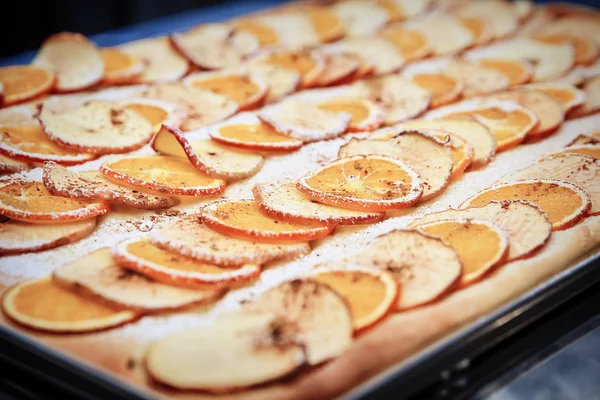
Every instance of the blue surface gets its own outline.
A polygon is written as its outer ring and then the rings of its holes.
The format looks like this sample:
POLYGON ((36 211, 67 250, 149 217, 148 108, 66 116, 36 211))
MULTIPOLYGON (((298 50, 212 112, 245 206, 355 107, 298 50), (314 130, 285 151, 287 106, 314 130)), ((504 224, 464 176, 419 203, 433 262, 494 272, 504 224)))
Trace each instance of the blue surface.
MULTIPOLYGON (((159 36, 188 29, 198 24, 202 23, 223 21, 290 1, 291 0, 254 0, 250 1, 228 0, 219 4, 207 6, 199 9, 147 21, 112 31, 90 36, 97 45, 102 47, 113 46, 139 39, 159 36)), ((0 66, 30 63, 35 54, 35 50, 0 60, 0 66)))

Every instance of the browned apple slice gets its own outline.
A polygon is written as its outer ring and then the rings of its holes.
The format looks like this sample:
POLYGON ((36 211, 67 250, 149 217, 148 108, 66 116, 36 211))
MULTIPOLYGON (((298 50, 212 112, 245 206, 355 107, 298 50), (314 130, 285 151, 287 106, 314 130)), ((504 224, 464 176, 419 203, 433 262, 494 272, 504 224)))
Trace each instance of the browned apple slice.
POLYGON ((205 304, 215 301, 224 294, 225 290, 220 288, 196 290, 175 287, 158 282, 132 271, 118 266, 112 256, 110 248, 103 248, 92 252, 85 256, 54 271, 53 278, 56 282, 82 295, 103 301, 114 307, 143 312, 155 312, 179 309, 196 304, 205 304))
POLYGON ((389 271, 402 286, 402 294, 398 299, 395 307, 395 311, 401 311, 430 303, 435 301, 455 288, 460 280, 463 267, 458 254, 454 249, 440 240, 417 231, 407 230, 396 230, 377 237, 358 253, 346 258, 344 262, 353 265, 372 267, 389 271))
POLYGON ((107 200, 113 203, 144 209, 159 209, 174 206, 180 202, 177 198, 151 194, 127 187, 118 185, 104 178, 100 172, 96 171, 77 172, 69 170, 53 162, 46 162, 44 165, 43 176, 43 182, 46 187, 53 195, 82 200, 107 200))
POLYGON ((174 50, 167 37, 161 37, 157 38, 145 39, 127 43, 119 47, 120 50, 127 54, 140 58, 145 66, 144 72, 138 78, 139 83, 162 83, 175 81, 183 77, 187 72, 189 68, 189 64, 187 60, 174 50))
POLYGON ((569 111, 568 118, 578 118, 592 114, 600 111, 600 76, 596 76, 585 81, 582 88, 585 93, 585 100, 583 104, 570 112, 569 111))
POLYGON ((328 286, 311 279, 298 279, 285 282, 263 293, 255 300, 242 306, 241 313, 252 314, 256 313, 274 315, 286 321, 292 322, 295 329, 291 331, 282 330, 285 338, 287 333, 297 343, 304 345, 308 363, 314 366, 339 355, 349 347, 352 342, 353 322, 349 308, 345 300, 336 292, 328 286))
POLYGON ((72 243, 92 233, 96 226, 96 218, 91 218, 84 220, 61 224, 51 224, 47 225, 35 224, 30 224, 14 220, 10 220, 0 224, 0 256, 4 255, 25 253, 41 251, 72 243))
POLYGON ((32 63, 38 66, 44 67, 54 72, 57 80, 55 90, 59 92, 69 92, 83 90, 100 83, 104 76, 104 61, 100 52, 92 42, 82 35, 75 33, 62 32, 52 35, 45 40, 32 63))
POLYGON ((309 244, 305 242, 293 243, 262 243, 239 239, 223 235, 203 225, 199 215, 189 215, 181 218, 173 222, 160 225, 151 231, 149 239, 152 243, 163 249, 203 262, 209 263, 228 268, 237 268, 247 264, 255 264, 259 265, 280 260, 289 260, 307 254, 310 250, 309 244))

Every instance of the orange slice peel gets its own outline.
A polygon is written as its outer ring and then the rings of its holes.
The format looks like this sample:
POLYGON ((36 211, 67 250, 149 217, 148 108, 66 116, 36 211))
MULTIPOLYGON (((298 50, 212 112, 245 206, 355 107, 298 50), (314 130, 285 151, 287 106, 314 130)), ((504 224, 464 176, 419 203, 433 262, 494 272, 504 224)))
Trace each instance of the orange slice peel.
POLYGON ((0 105, 6 107, 33 99, 43 95, 51 91, 56 83, 55 76, 50 70, 44 67, 32 65, 17 65, 15 66, 8 66, 0 68, 0 98, 2 98, 0 105))

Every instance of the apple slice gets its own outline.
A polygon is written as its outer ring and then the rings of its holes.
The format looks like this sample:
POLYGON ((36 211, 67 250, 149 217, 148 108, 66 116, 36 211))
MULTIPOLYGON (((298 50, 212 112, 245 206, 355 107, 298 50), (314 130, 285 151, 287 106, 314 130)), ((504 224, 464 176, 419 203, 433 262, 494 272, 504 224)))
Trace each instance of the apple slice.
POLYGON ((391 22, 405 20, 422 14, 429 10, 436 2, 432 0, 426 0, 417 2, 410 0, 377 0, 377 4, 385 8, 388 14, 388 21, 391 22))
POLYGON ((495 0, 481 2, 477 1, 471 2, 467 2, 457 8, 454 12, 462 17, 467 17, 471 18, 475 17, 485 19, 491 25, 493 33, 493 37, 497 39, 505 37, 515 32, 519 25, 519 15, 511 3, 495 0))
POLYGON ((226 71, 221 71, 217 72, 206 72, 196 73, 188 76, 183 80, 184 84, 228 97, 235 101, 238 105, 240 110, 249 110, 258 107, 266 97, 268 92, 268 86, 266 81, 254 74, 245 74, 240 72, 226 71))
POLYGON ((96 154, 123 153, 140 148, 151 139, 153 132, 151 124, 141 115, 120 105, 103 101, 93 100, 73 109, 65 111, 56 111, 46 104, 42 106, 39 116, 39 121, 48 137, 60 146, 71 150, 96 154))
POLYGON ((410 79, 395 75, 382 76, 363 80, 352 85, 349 90, 349 95, 369 98, 380 103, 386 112, 385 124, 390 125, 410 119, 414 118, 426 111, 430 104, 432 99, 431 93, 414 83, 410 79))
POLYGON ((383 123, 385 118, 385 114, 383 110, 378 104, 371 100, 364 98, 346 97, 342 96, 329 99, 320 103, 319 108, 325 111, 337 113, 346 113, 351 115, 351 120, 347 130, 350 132, 359 132, 372 131, 380 127, 383 123))
POLYGON ((9 178, 2 181, 0 188, 0 215, 13 219, 27 222, 48 223, 62 223, 87 219, 102 215, 109 211, 109 204, 105 201, 92 202, 69 199, 53 196, 46 188, 42 182, 24 180, 16 178, 9 178))
MULTIPOLYGON (((574 35, 592 39, 596 46, 600 46, 600 41, 599 37, 600 33, 600 29, 598 25, 599 18, 597 16, 597 12, 593 13, 598 9, 588 9, 577 15, 569 15, 553 19, 551 23, 545 25, 535 33, 550 35, 574 35)), ((553 12, 549 10, 551 14, 553 12)))
POLYGON ((552 225, 546 213, 534 204, 524 201, 494 201, 482 207, 472 207, 460 210, 452 209, 428 214, 414 220, 409 224, 409 228, 413 228, 430 223, 455 219, 478 219, 490 221, 504 228, 509 238, 509 252, 507 261, 513 261, 530 257, 543 248, 550 238, 552 231, 552 225))
POLYGON ((153 126, 153 132, 157 132, 163 124, 179 128, 188 115, 178 106, 169 102, 154 99, 142 98, 130 98, 123 100, 121 100, 117 103, 126 109, 134 111, 146 119, 153 126))
POLYGON ((49 69, 45 67, 33 65, 16 65, 14 66, 6 66, 0 68, 0 106, 6 107, 36 98, 49 92, 54 88, 56 81, 54 73, 49 69))
POLYGON ((480 65, 490 70, 494 70, 505 75, 509 81, 509 85, 512 86, 520 85, 530 81, 533 75, 534 71, 532 64, 526 60, 514 59, 490 58, 483 58, 476 61, 480 64, 480 65))
POLYGON ((326 65, 324 70, 316 82, 315 86, 320 87, 324 87, 338 85, 352 78, 361 68, 361 61, 359 57, 351 53, 339 52, 341 53, 326 53, 326 65))
POLYGON ((464 89, 464 84, 459 80, 450 77, 440 73, 417 73, 411 76, 411 80, 422 88, 428 91, 432 97, 430 106, 433 108, 452 103, 459 99, 464 89))
POLYGON ((354 138, 340 148, 338 156, 344 157, 373 154, 386 156, 401 160, 410 166, 423 180, 423 192, 421 200, 425 201, 438 195, 446 188, 450 181, 454 164, 451 150, 428 133, 436 133, 432 130, 405 130, 392 128, 378 133, 374 133, 373 139, 358 139, 354 138))
POLYGON ((55 282, 83 296, 102 301, 115 308, 120 308, 144 313, 176 310, 194 305, 211 303, 220 298, 227 290, 219 288, 196 290, 175 287, 158 282, 125 268, 118 266, 112 256, 110 248, 100 248, 75 261, 61 267, 54 271, 53 278, 55 282))
POLYGON ((543 92, 561 103, 564 112, 566 113, 578 107, 584 103, 586 98, 585 92, 571 85, 565 83, 549 82, 536 83, 525 86, 526 88, 530 88, 539 91, 543 92))
POLYGON ((151 231, 149 239, 155 245, 171 252, 202 262, 216 265, 227 268, 238 268, 248 264, 262 265, 273 261, 288 260, 307 254, 310 250, 309 243, 262 243, 239 239, 223 235, 203 225, 200 216, 189 215, 170 223, 159 225, 151 231))
POLYGON ((141 83, 162 83, 175 81, 183 77, 187 72, 189 68, 188 61, 173 49, 167 37, 159 37, 157 38, 145 39, 127 43, 119 47, 118 49, 129 55, 140 58, 145 66, 143 73, 136 79, 141 83))
POLYGON ((181 125, 181 129, 185 131, 197 129, 223 120, 235 114, 238 110, 238 104, 233 100, 225 96, 208 91, 176 83, 153 86, 142 93, 141 96, 146 98, 162 100, 176 105, 186 112, 186 118, 181 125))
POLYGON ((30 166, 26 163, 17 160, 0 154, 0 174, 5 174, 14 173, 22 171, 29 169, 30 166))
POLYGON ((331 8, 335 14, 342 22, 347 36, 357 37, 358 36, 366 36, 374 33, 384 26, 387 22, 389 17, 386 9, 373 2, 365 0, 348 0, 335 3, 331 8))
POLYGON ((252 200, 240 200, 234 201, 222 200, 213 202, 203 207, 201 213, 202 222, 210 228, 222 234, 249 240, 255 240, 261 242, 297 242, 308 241, 322 238, 330 234, 335 226, 317 222, 294 223, 279 219, 269 217, 261 213, 258 204, 252 200))
POLYGON ((475 120, 463 119, 442 119, 440 120, 416 120, 408 121, 396 126, 398 129, 437 129, 451 133, 455 137, 460 137, 466 140, 473 148, 474 153, 472 161, 468 168, 472 169, 480 167, 490 162, 496 152, 496 140, 493 134, 486 126, 475 120))
POLYGON ((360 76, 364 76, 371 72, 376 75, 382 75, 398 71, 405 65, 406 61, 395 45, 389 41, 379 37, 364 37, 360 38, 354 38, 342 40, 325 47, 324 53, 340 52, 351 53, 356 55, 366 62, 364 67, 359 70, 360 76))
POLYGON ((253 58, 252 62, 264 63, 270 65, 274 65, 290 69, 298 73, 301 77, 301 87, 306 88, 312 87, 316 85, 321 75, 324 71, 326 66, 326 60, 323 54, 315 50, 296 50, 274 49, 265 52, 258 56, 253 58))
POLYGON ((592 39, 585 36, 571 33, 557 34, 544 34, 542 29, 542 33, 533 36, 533 39, 544 43, 555 44, 560 44, 565 43, 570 44, 573 46, 575 53, 575 65, 586 65, 594 61, 598 56, 598 50, 595 43, 592 39))
POLYGON ((258 50, 260 45, 258 39, 252 34, 242 31, 237 31, 233 27, 223 24, 212 23, 199 25, 183 33, 174 33, 170 35, 170 41, 174 48, 193 65, 198 68, 206 70, 210 70, 228 68, 237 66, 248 56, 258 50))
POLYGON ((511 182, 528 179, 548 179, 563 180, 574 184, 582 188, 591 197, 592 206, 588 214, 593 215, 600 214, 600 160, 596 160, 588 156, 573 154, 563 154, 549 158, 545 158, 523 169, 507 175, 503 177, 499 182, 511 182))
POLYGON ((479 17, 459 17, 458 18, 463 27, 467 29, 471 33, 473 37, 473 46, 478 46, 486 44, 490 42, 494 37, 494 32, 493 27, 486 19, 479 17))
POLYGON ((596 113, 600 111, 600 75, 586 80, 585 81, 582 88, 585 93, 585 100, 583 104, 570 112, 567 117, 570 119, 573 118, 579 118, 596 113))
POLYGON ((55 161, 64 165, 69 165, 81 163, 94 159, 95 155, 88 153, 79 153, 67 150, 59 146, 49 139, 46 134, 40 126, 31 125, 33 126, 0 126, 0 153, 13 159, 31 163, 36 162, 55 161))
POLYGON ((191 328, 163 337, 150 345, 145 355, 145 364, 151 377, 155 380, 171 387, 187 390, 201 390, 212 393, 221 393, 232 392, 284 378, 294 373, 307 363, 303 345, 297 342, 293 335, 288 334, 295 326, 294 322, 268 314, 247 314, 239 313, 217 319, 209 327, 191 328))
POLYGON ((294 329, 290 331, 283 329, 283 336, 291 335, 289 339, 304 346, 306 352, 307 360, 310 365, 317 365, 337 356, 346 350, 352 344, 353 324, 351 312, 345 300, 334 290, 325 284, 309 279, 296 279, 281 284, 263 293, 253 301, 244 305, 240 311, 243 314, 262 314, 273 315, 282 320, 291 322, 294 329))
POLYGON ((349 126, 352 118, 350 114, 343 112, 330 112, 322 110, 319 105, 313 102, 290 99, 275 105, 271 106, 260 111, 257 115, 262 121, 270 125, 278 132, 285 135, 302 141, 306 143, 323 140, 332 139, 339 136, 345 132, 349 126))
POLYGON ((264 103, 269 104, 273 103, 293 93, 299 88, 301 80, 300 74, 293 70, 275 65, 264 64, 260 63, 246 63, 237 69, 243 72, 252 74, 265 82, 268 88, 264 103))
POLYGON ((153 280, 170 285, 195 289, 213 289, 246 283, 257 279, 262 271, 259 265, 247 264, 235 269, 222 267, 197 261, 162 249, 153 244, 145 238, 134 238, 122 242, 112 249, 112 255, 118 265, 136 272, 153 280))
POLYGON ((312 199, 330 205, 355 210, 378 212, 409 207, 421 199, 424 184, 418 173, 403 161, 391 157, 379 155, 357 155, 339 159, 328 165, 302 178, 297 184, 297 188, 304 194, 312 199))
POLYGON ((255 15, 257 16, 243 16, 231 21, 231 25, 238 31, 247 33, 253 35, 258 40, 260 48, 265 48, 280 44, 281 38, 279 33, 275 28, 268 25, 263 16, 255 15))
POLYGON ((564 230, 576 224, 586 217, 591 207, 591 201, 589 195, 578 186, 565 181, 545 179, 532 179, 506 183, 500 183, 481 191, 461 204, 461 208, 473 207, 481 207, 493 201, 512 200, 524 200, 535 204, 548 215, 554 231, 564 230))
POLYGON ((51 35, 43 43, 31 64, 52 70, 56 75, 56 81, 55 92, 70 92, 83 90, 99 84, 104 76, 104 61, 100 52, 93 43, 84 36, 77 33, 62 32, 51 35))
POLYGON ((448 14, 436 13, 432 13, 421 18, 414 19, 406 22, 402 25, 407 29, 414 30, 420 32, 425 35, 434 56, 444 56, 456 54, 472 45, 475 41, 475 37, 469 29, 465 28, 459 19, 448 14))
POLYGON ((463 96, 470 97, 492 93, 508 88, 510 84, 509 79, 503 74, 493 69, 488 69, 476 63, 455 59, 449 62, 448 65, 443 68, 442 73, 450 77, 458 80, 462 82, 464 86, 463 91, 463 96))
POLYGON ((138 315, 131 311, 124 310, 120 311, 94 300, 82 297, 54 283, 51 277, 46 277, 39 279, 26 281, 13 286, 6 291, 2 299, 2 307, 7 316, 22 325, 40 331, 58 333, 79 333, 99 331, 119 326, 137 319, 138 315))
POLYGON ((119 204, 142 209, 157 209, 171 207, 180 203, 177 198, 161 196, 142 192, 138 190, 123 186, 118 185, 103 177, 102 173, 95 171, 77 172, 69 170, 53 162, 45 162, 43 172, 43 182, 49 192, 56 196, 62 196, 61 201, 65 201, 64 197, 71 199, 84 200, 106 200, 112 203, 119 204))
POLYGON ((92 233, 96 226, 96 218, 92 218, 84 220, 71 222, 72 223, 40 225, 42 224, 30 224, 14 220, 10 220, 0 224, 0 256, 42 251, 69 244, 89 235, 92 233))
POLYGON ((402 25, 393 25, 385 28, 377 33, 380 37, 392 43, 406 60, 411 61, 417 60, 425 57, 431 54, 432 50, 429 44, 428 37, 421 32, 404 28, 402 25))
POLYGON ((104 63, 104 76, 103 83, 107 85, 114 85, 133 84, 139 78, 146 68, 141 58, 126 53, 116 48, 105 48, 100 50, 104 63))
POLYGON ((151 144, 153 149, 159 153, 181 157, 187 157, 194 167, 212 177, 229 181, 243 179, 253 175, 262 167, 264 160, 261 155, 238 151, 221 145, 212 140, 206 139, 187 139, 181 131, 175 128, 164 125, 153 139, 151 144))
MULTIPOLYGON (((260 43, 262 49, 291 49, 314 48, 320 43, 321 39, 312 19, 306 13, 299 10, 276 10, 273 12, 265 12, 254 15, 247 16, 240 19, 244 24, 233 23, 238 29, 242 26, 243 30, 257 37, 260 43)), ((329 21, 337 25, 339 22, 336 17, 336 21, 329 21)), ((338 29, 332 25, 328 24, 328 28, 338 29)))
POLYGON ((374 223, 381 221, 385 214, 378 212, 364 212, 334 207, 316 202, 303 195, 296 187, 296 185, 291 183, 282 185, 268 184, 258 184, 254 186, 253 191, 255 200, 259 205, 261 211, 273 218, 281 219, 286 221, 302 223, 311 222, 319 222, 331 225, 339 224, 344 225, 348 225, 374 223))
POLYGON ((344 262, 353 265, 372 267, 390 272, 402 288, 402 294, 397 300, 394 311, 402 311, 434 302, 455 288, 460 281, 463 269, 460 257, 454 249, 439 239, 411 230, 396 230, 377 237, 358 253, 346 258, 344 262))

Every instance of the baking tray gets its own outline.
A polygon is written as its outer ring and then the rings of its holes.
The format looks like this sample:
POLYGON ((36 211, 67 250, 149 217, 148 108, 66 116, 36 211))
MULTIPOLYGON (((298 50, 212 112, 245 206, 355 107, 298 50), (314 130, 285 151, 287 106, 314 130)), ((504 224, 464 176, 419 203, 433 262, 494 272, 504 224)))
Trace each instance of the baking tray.
MULTIPOLYGON (((498 347, 576 296, 600 281, 600 250, 596 249, 573 266, 491 313, 469 324, 365 382, 344 395, 342 399, 386 398, 407 399, 438 382, 447 380, 452 373, 467 368, 471 360, 498 347)), ((3 376, 0 384, 9 382, 10 377, 30 376, 41 383, 37 391, 46 389, 59 391, 60 395, 49 397, 65 399, 69 396, 85 399, 147 399, 153 397, 149 393, 126 383, 99 369, 89 366, 32 339, 20 332, 5 326, 0 326, 0 370, 3 376)), ((142 23, 122 29, 90 37, 100 46, 113 46, 126 42, 187 29, 199 23, 218 21, 257 11, 286 2, 285 0, 261 0, 249 2, 226 1, 218 5, 142 23)), ((0 60, 0 65, 28 63, 34 55, 33 51, 0 60)))

